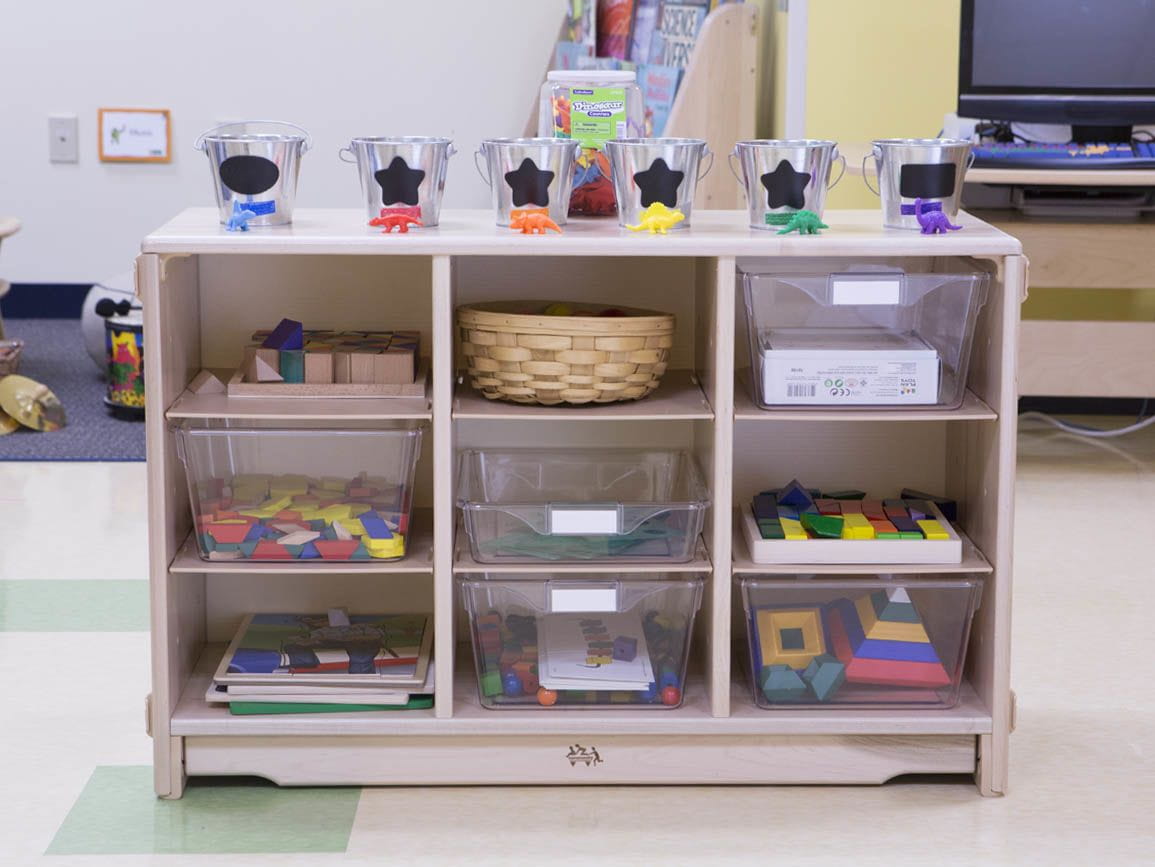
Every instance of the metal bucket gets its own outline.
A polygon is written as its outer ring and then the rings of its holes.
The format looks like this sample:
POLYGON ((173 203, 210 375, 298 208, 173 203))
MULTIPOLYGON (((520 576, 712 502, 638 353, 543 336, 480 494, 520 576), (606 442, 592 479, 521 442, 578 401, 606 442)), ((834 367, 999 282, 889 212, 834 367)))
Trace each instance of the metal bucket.
POLYGON ((974 160, 970 142, 960 139, 883 139, 872 141, 872 153, 863 158, 863 178, 869 189, 881 198, 885 226, 917 230, 921 228, 915 215, 914 203, 916 198, 922 199, 924 207, 943 211, 949 218, 957 215, 965 174, 974 160), (871 186, 865 165, 872 155, 874 160, 879 186, 878 190, 871 186))
POLYGON ((517 138, 513 139, 486 139, 475 154, 475 164, 484 181, 490 186, 498 226, 509 226, 513 209, 548 208, 550 218, 559 226, 566 223, 572 190, 575 161, 579 143, 572 140, 548 138, 517 138), (479 161, 483 156, 486 162, 484 170, 479 161))
POLYGON ((624 227, 640 224, 643 210, 658 202, 682 212, 685 219, 670 229, 687 228, 690 224, 697 182, 708 173, 713 164, 713 156, 704 140, 680 138, 624 138, 606 141, 606 151, 609 158, 618 207, 619 224, 624 227), (704 171, 699 172, 701 161, 708 154, 711 159, 704 171))
POLYGON ((195 147, 205 152, 209 159, 221 224, 227 225, 237 203, 255 215, 247 221, 249 227, 285 225, 291 223, 301 156, 311 148, 311 139, 305 130, 294 124, 277 121, 245 121, 217 126, 198 136, 195 147))
POLYGON ((730 157, 730 169, 743 186, 748 206, 750 228, 773 231, 787 222, 790 215, 800 210, 808 210, 822 218, 827 191, 838 183, 845 172, 845 158, 837 152, 837 142, 825 140, 751 140, 737 143, 730 157), (841 170, 836 179, 830 180, 833 165, 836 161, 841 163, 841 170), (735 158, 740 166, 741 176, 735 166, 735 158))
POLYGON ((362 137, 352 139, 348 146, 339 150, 339 159, 357 164, 362 192, 366 203, 368 220, 380 217, 383 208, 416 209, 413 213, 425 227, 437 226, 449 159, 456 151, 450 139, 433 137, 362 137))

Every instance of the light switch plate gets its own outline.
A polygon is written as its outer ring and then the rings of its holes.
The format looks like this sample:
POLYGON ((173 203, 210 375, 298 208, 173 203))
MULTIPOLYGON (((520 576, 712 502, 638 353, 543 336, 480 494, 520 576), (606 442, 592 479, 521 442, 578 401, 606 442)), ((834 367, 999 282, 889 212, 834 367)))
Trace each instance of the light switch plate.
POLYGON ((49 117, 49 154, 50 162, 57 163, 79 163, 78 118, 74 115, 54 115, 49 117))

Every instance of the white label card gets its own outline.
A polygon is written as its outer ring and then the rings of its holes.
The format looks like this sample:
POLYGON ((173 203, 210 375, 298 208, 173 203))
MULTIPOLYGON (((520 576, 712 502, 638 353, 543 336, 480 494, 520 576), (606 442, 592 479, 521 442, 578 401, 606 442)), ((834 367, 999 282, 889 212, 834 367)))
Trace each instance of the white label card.
POLYGON ((551 583, 549 590, 550 596, 550 612, 555 613, 575 613, 614 612, 618 611, 618 587, 616 583, 597 584, 587 583, 579 585, 574 584, 556 585, 551 583))
POLYGON ((599 509, 581 509, 551 508, 549 513, 550 519, 550 533, 554 535, 584 535, 588 534, 615 535, 619 532, 618 510, 613 508, 599 509))
POLYGON ((853 279, 831 278, 831 304, 836 305, 896 305, 900 303, 902 282, 901 278, 887 279, 853 279))

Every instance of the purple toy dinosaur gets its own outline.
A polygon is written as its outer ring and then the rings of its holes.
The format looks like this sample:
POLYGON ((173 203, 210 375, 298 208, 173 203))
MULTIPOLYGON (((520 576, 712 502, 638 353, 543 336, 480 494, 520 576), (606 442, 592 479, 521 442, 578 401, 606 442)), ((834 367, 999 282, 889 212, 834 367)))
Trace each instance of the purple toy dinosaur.
POLYGON ((949 231, 960 230, 961 226, 952 224, 942 210, 926 211, 922 209, 923 202, 921 198, 916 198, 914 203, 915 215, 920 226, 922 234, 935 234, 940 233, 945 234, 949 231))

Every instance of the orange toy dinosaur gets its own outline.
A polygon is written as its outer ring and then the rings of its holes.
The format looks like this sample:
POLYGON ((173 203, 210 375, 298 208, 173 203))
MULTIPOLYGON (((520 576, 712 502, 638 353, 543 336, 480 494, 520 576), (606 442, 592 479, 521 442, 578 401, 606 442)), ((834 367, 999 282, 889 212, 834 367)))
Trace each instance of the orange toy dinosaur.
POLYGON ((548 209, 516 209, 511 212, 510 228, 523 234, 546 234, 548 229, 562 234, 560 227, 548 216, 548 209))
POLYGON ((392 232, 393 228, 397 228, 400 233, 408 233, 410 225, 423 226, 422 220, 407 214, 397 213, 386 214, 383 211, 381 216, 373 219, 369 223, 370 226, 379 227, 383 227, 383 233, 388 234, 392 232))

